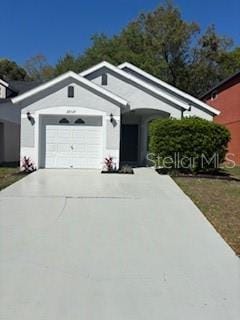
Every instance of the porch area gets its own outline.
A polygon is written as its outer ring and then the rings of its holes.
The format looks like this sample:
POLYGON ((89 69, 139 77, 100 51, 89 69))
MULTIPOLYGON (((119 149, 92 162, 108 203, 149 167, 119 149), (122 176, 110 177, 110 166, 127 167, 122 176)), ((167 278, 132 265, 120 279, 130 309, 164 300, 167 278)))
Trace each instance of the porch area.
POLYGON ((120 162, 122 165, 127 164, 134 166, 146 166, 147 162, 147 158, 149 134, 149 123, 156 119, 165 119, 170 117, 170 113, 163 111, 155 109, 145 108, 138 108, 121 114, 121 126, 120 149, 120 162))

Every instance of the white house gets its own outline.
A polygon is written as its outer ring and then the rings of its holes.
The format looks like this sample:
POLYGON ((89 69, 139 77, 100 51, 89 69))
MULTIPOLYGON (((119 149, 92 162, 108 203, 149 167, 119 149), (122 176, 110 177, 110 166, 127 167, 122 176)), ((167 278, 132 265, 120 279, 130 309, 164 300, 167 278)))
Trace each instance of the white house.
POLYGON ((102 168, 104 157, 113 156, 117 167, 124 162, 141 165, 145 164, 147 151, 148 127, 149 121, 158 118, 165 118, 172 117, 180 119, 184 116, 197 116, 211 121, 214 116, 219 114, 219 111, 186 93, 185 93, 128 63, 124 63, 117 67, 107 62, 102 62, 79 74, 70 71, 29 91, 12 98, 12 103, 22 110, 21 115, 21 159, 25 156, 30 157, 34 162, 37 168, 102 168))

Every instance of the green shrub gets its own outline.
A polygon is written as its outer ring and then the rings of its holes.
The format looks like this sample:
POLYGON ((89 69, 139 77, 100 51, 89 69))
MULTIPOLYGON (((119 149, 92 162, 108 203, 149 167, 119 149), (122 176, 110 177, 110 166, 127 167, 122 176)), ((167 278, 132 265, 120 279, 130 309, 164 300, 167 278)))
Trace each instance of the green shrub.
POLYGON ((149 153, 148 157, 155 165, 174 170, 197 172, 203 172, 215 169, 224 161, 227 150, 227 145, 230 140, 230 134, 228 130, 221 125, 199 118, 194 117, 190 118, 185 118, 181 120, 173 119, 158 119, 153 121, 150 125, 149 153))

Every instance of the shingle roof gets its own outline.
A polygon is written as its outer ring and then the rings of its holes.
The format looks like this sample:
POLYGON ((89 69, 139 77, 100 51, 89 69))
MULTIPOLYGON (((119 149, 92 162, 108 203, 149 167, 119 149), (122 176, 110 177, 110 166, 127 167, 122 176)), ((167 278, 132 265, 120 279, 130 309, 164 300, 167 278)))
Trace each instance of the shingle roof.
POLYGON ((8 81, 10 88, 18 94, 16 95, 19 95, 25 92, 34 88, 43 83, 43 82, 38 80, 34 81, 17 81, 11 80, 9 81, 8 81))
POLYGON ((34 81, 29 81, 11 80, 3 80, 6 81, 9 85, 10 86, 6 89, 10 90, 8 92, 7 98, 1 99, 0 100, 0 104, 4 103, 8 103, 11 102, 11 98, 17 96, 26 92, 34 88, 43 83, 43 82, 38 80, 34 81))
POLYGON ((203 94, 200 95, 199 99, 203 99, 205 98, 211 93, 215 90, 219 88, 236 77, 240 76, 240 71, 239 71, 235 73, 229 77, 228 77, 220 82, 209 90, 203 94))

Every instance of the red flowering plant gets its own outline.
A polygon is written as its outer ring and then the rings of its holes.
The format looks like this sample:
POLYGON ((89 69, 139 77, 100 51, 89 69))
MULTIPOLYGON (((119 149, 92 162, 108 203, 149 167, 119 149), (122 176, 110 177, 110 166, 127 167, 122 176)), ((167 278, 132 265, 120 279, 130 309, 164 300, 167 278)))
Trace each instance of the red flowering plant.
POLYGON ((36 169, 36 168, 33 162, 30 157, 28 157, 24 156, 22 160, 22 162, 21 166, 23 171, 27 173, 31 173, 37 170, 36 169))
POLYGON ((113 157, 111 156, 107 157, 104 159, 104 166, 107 172, 108 171, 115 171, 116 169, 116 165, 113 160, 113 157))

